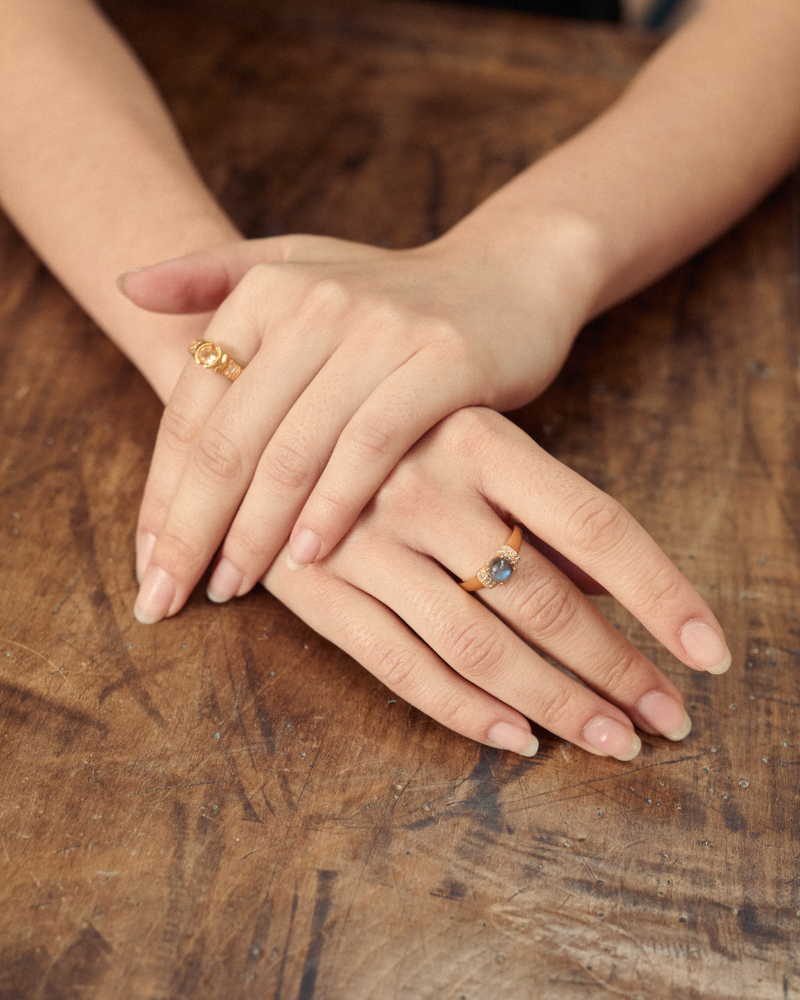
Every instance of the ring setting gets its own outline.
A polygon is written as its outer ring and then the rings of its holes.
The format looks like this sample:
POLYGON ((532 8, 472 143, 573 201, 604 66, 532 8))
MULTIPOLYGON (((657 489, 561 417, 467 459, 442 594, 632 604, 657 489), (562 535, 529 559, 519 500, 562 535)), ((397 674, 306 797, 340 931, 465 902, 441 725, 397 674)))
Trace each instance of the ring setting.
POLYGON ((504 584, 510 579, 520 560, 519 550, 522 542, 522 531, 517 525, 508 540, 486 564, 471 579, 461 582, 460 586, 467 591, 471 592, 481 589, 491 589, 504 584))
POLYGON ((216 344, 200 340, 194 340, 188 348, 189 353, 193 355, 196 363, 202 367, 218 372, 231 381, 236 381, 244 368, 232 359, 216 344))

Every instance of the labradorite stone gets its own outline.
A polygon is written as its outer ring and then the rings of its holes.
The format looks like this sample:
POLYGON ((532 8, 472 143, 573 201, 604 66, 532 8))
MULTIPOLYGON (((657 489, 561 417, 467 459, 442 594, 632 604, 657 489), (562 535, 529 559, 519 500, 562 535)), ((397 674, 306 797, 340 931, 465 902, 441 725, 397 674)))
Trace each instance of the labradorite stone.
POLYGON ((513 570, 512 563, 503 557, 495 556, 488 564, 488 568, 490 576, 499 583, 505 582, 510 576, 513 570))

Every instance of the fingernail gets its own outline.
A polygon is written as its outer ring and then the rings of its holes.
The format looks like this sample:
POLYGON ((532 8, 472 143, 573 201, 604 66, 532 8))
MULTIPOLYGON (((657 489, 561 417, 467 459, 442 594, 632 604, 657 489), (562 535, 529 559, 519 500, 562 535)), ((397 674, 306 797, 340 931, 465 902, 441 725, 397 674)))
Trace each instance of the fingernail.
POLYGON ((117 277, 116 282, 118 288, 127 298, 126 283, 128 276, 140 272, 146 268, 136 268, 123 272, 117 277))
POLYGON ((699 667, 713 674, 721 674, 727 671, 731 664, 731 655, 724 641, 715 630, 704 622, 695 620, 688 623, 683 627, 680 633, 681 642, 689 658, 699 667))
POLYGON ((216 603, 223 603, 229 600, 237 593, 243 582, 243 575, 227 558, 222 557, 214 571, 207 586, 207 598, 216 603))
POLYGON ((134 615, 139 622, 145 624, 153 624, 163 619, 169 610, 175 595, 175 583, 164 570, 156 566, 150 566, 146 571, 134 607, 134 615))
POLYGON ((487 740, 491 746, 499 749, 508 750, 527 757, 532 757, 538 752, 539 740, 529 731, 513 724, 506 722, 498 722, 489 729, 487 736, 487 740))
POLYGON ((141 584, 145 572, 149 564, 151 556, 157 540, 157 536, 149 532, 142 532, 137 537, 136 568, 137 583, 141 584))
POLYGON ((289 552, 287 559, 287 564, 291 570, 299 570, 313 562, 320 550, 322 543, 321 538, 308 528, 301 528, 290 541, 289 552))
POLYGON ((641 742, 638 736, 632 729, 611 718, 603 716, 596 716, 584 727, 583 738, 589 745, 599 751, 601 755, 614 757, 622 761, 628 761, 637 756, 641 748, 641 742))
POLYGON ((692 726, 691 720, 683 706, 673 697, 661 691, 650 691, 639 700, 636 707, 640 716, 659 733, 671 740, 678 741, 686 737, 691 730, 692 726))

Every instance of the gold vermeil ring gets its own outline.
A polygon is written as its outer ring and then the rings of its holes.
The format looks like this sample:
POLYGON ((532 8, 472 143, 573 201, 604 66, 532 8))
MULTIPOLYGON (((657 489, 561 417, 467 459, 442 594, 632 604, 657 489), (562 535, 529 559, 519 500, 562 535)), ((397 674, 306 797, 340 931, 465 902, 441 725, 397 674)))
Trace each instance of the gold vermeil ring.
POLYGON ((520 558, 519 550, 522 542, 522 529, 516 525, 506 544, 478 571, 476 575, 468 580, 461 582, 460 586, 467 591, 472 592, 483 588, 490 589, 502 585, 508 581, 516 568, 520 558))
POLYGON ((238 378, 244 368, 232 359, 216 344, 200 340, 194 340, 189 347, 189 353, 193 355, 196 363, 202 367, 213 370, 221 374, 233 382, 238 378))

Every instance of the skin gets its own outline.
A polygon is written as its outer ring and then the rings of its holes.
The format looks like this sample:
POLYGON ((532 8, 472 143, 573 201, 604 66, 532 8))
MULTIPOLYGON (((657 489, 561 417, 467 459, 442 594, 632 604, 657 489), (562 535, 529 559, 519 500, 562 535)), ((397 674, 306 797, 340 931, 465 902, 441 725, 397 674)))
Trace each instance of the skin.
POLYGON ((251 590, 290 533, 289 560, 296 570, 329 554, 409 446, 446 415, 471 404, 507 411, 534 399, 554 378, 580 328, 591 317, 639 289, 720 233, 785 173, 800 153, 800 13, 796 0, 725 0, 709 8, 657 51, 621 99, 587 128, 514 179, 436 242, 406 251, 388 251, 330 239, 294 236, 229 245, 126 276, 124 288, 133 301, 149 309, 180 313, 219 307, 206 335, 247 368, 232 389, 188 361, 167 408, 141 510, 138 541, 142 586, 135 610, 141 622, 177 613, 221 544, 221 555, 208 592, 218 602, 251 590))
POLYGON ((583 321, 657 277, 726 227, 787 170, 800 149, 800 14, 793 0, 721 1, 662 48, 619 102, 585 131, 519 176, 434 244, 400 253, 307 236, 244 242, 198 178, 156 93, 130 51, 87 0, 0 0, 0 202, 35 249, 168 403, 140 516, 137 561, 142 580, 136 615, 147 622, 177 612, 221 541, 224 547, 212 581, 216 600, 243 592, 259 578, 306 621, 347 650, 402 696, 466 737, 524 753, 535 752, 527 717, 585 748, 629 760, 639 749, 633 725, 677 739, 689 732, 685 708, 676 688, 606 622, 554 564, 526 543, 512 585, 470 598, 440 567, 467 578, 502 544, 516 519, 616 595, 669 650, 690 667, 722 673, 731 662, 722 631, 706 604, 620 506, 554 461, 502 417, 466 406, 514 407, 538 394, 554 377, 583 321), (234 385, 186 361, 186 345, 197 336, 216 340, 248 368, 234 385), (568 665, 589 687, 569 681, 529 648, 532 644, 568 665), (189 531, 194 488, 201 490, 206 531, 197 537, 189 531), (140 263, 174 259, 124 279, 127 298, 116 291, 115 275, 140 263), (280 382, 290 386, 276 406, 269 402, 280 382), (363 578, 366 563, 382 571, 363 578))

